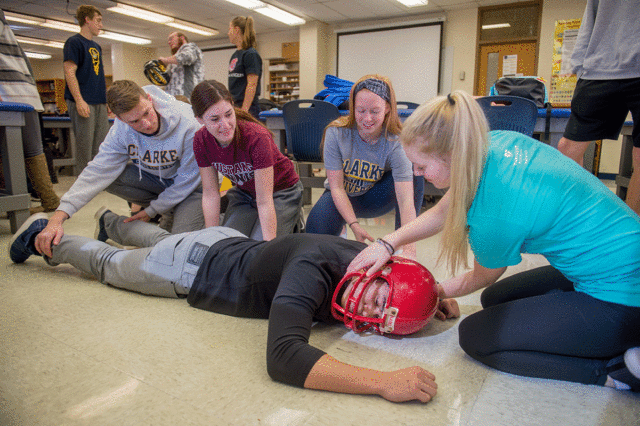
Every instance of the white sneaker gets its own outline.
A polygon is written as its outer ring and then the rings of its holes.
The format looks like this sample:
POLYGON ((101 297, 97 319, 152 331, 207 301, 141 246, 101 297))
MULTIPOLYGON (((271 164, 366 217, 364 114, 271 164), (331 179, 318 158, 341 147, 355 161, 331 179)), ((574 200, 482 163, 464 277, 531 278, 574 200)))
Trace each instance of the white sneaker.
POLYGON ((639 379, 640 379, 640 347, 635 347, 627 350, 624 355, 624 361, 627 368, 632 375, 639 379))

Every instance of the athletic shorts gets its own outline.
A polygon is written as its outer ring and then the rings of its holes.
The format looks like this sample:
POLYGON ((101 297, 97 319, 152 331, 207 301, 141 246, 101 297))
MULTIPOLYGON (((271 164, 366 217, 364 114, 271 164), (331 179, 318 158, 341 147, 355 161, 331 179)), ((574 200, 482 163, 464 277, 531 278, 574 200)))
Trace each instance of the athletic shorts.
POLYGON ((571 104, 571 114, 564 132, 564 138, 575 141, 590 141, 604 139, 617 139, 629 112, 631 112, 634 123, 632 135, 634 147, 640 147, 640 78, 632 79, 610 80, 578 80, 571 104))

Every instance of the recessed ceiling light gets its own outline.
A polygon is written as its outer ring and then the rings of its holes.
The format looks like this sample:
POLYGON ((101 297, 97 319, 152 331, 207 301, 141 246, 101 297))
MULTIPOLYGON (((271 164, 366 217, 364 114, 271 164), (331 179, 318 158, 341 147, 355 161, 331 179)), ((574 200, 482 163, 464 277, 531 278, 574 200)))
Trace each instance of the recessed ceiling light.
POLYGON ((16 13, 12 12, 5 11, 4 13, 6 21, 10 21, 36 25, 40 25, 45 22, 45 19, 16 13))
POLYGON ((494 24, 482 25, 482 29, 489 29, 506 28, 510 27, 510 24, 508 23, 501 23, 499 24, 494 24))
POLYGON ((273 19, 284 23, 288 25, 301 25, 305 23, 305 20, 281 9, 258 0, 226 0, 229 2, 267 16, 273 19))
POLYGON ((97 36, 118 41, 121 41, 129 43, 141 45, 150 44, 151 40, 143 38, 126 35, 121 34, 107 31, 103 31, 97 36))
POLYGON ((271 18, 279 21, 284 23, 288 25, 301 25, 305 23, 305 20, 283 10, 270 5, 266 5, 253 10, 271 18))
POLYGON ((120 3, 116 3, 116 6, 107 8, 107 10, 136 18, 158 23, 165 24, 173 21, 175 19, 172 17, 142 9, 124 4, 120 3))
POLYGON ((172 22, 164 24, 177 29, 180 29, 189 32, 206 36, 214 36, 220 33, 217 30, 184 21, 178 20, 176 19, 172 22))
POLYGON ((80 32, 80 26, 76 24, 73 24, 56 20, 46 19, 44 23, 40 24, 42 26, 54 29, 57 29, 70 32, 80 32))
POLYGON ((427 5, 428 4, 428 0, 396 0, 399 2, 403 4, 408 7, 423 6, 427 5))
POLYGON ((16 40, 20 43, 26 44, 41 45, 61 49, 65 46, 63 42, 47 40, 43 39, 32 38, 30 37, 16 36, 16 40))
POLYGON ((27 57, 37 59, 50 59, 52 56, 53 55, 40 53, 26 51, 24 52, 27 57))
POLYGON ((261 1, 257 0, 226 0, 229 2, 248 9, 252 10, 257 8, 266 6, 266 4, 261 1))

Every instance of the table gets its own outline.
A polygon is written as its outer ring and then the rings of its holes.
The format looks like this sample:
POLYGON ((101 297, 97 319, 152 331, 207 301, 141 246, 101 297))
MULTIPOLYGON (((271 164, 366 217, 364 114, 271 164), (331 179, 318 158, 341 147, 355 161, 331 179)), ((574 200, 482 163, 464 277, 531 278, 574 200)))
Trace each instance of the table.
POLYGON ((0 211, 6 211, 9 217, 11 233, 15 233, 22 224, 30 215, 30 196, 27 190, 27 185, 22 138, 22 128, 25 124, 24 113, 34 111, 33 107, 27 104, 0 102, 0 152, 2 156, 2 162, 5 187, 0 197, 0 211))
POLYGON ((54 158, 53 163, 54 167, 71 166, 73 175, 77 175, 76 164, 75 155, 76 157, 76 141, 70 117, 66 116, 51 116, 43 115, 43 127, 47 128, 66 130, 64 133, 69 135, 65 138, 61 133, 59 136, 66 140, 67 144, 66 151, 67 155, 63 158, 54 158))
MULTIPOLYGON (((78 175, 81 170, 77 170, 76 161, 76 141, 71 120, 69 116, 51 116, 43 115, 43 127, 46 128, 64 130, 66 135, 68 132, 68 137, 64 138, 68 144, 66 150, 67 155, 63 158, 54 158, 53 161, 54 167, 71 166, 73 176, 78 175)), ((110 126, 112 125, 115 119, 109 119, 110 126)))

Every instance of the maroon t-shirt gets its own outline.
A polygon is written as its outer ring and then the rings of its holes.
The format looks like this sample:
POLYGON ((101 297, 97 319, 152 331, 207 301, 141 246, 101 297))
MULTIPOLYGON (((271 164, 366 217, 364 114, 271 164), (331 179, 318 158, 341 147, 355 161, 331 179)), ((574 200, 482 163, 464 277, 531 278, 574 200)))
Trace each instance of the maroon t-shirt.
POLYGON ((281 153, 275 144, 270 133, 266 128, 259 124, 238 119, 239 138, 226 147, 222 147, 204 126, 194 136, 193 149, 197 163, 200 168, 212 167, 231 180, 232 183, 255 198, 256 196, 254 171, 270 167, 274 168, 274 192, 291 187, 298 182, 299 176, 295 171, 293 163, 281 153))

